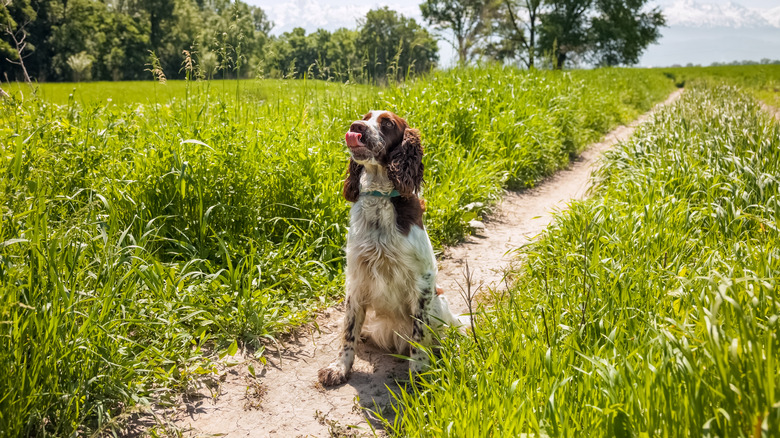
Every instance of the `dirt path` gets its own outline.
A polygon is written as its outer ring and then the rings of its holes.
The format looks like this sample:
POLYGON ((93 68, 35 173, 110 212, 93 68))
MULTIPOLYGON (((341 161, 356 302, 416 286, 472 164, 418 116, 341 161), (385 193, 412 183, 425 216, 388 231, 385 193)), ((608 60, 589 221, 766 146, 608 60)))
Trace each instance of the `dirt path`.
MULTIPOLYGON (((395 378, 405 378, 408 364, 361 344, 349 382, 341 387, 326 390, 317 383, 317 370, 332 361, 338 348, 337 329, 343 316, 342 308, 337 307, 321 313, 313 327, 298 334, 298 338, 287 341, 281 350, 267 352, 268 365, 254 378, 248 371, 248 362, 241 357, 234 358, 243 363, 223 370, 219 381, 185 397, 180 408, 156 414, 179 428, 188 436, 280 437, 372 436, 372 428, 380 428, 371 413, 360 408, 389 410, 390 400, 385 384, 393 389, 395 378)), ((628 126, 620 126, 605 136, 604 140, 591 146, 569 169, 557 173, 534 189, 517 193, 509 191, 478 235, 470 237, 462 244, 445 250, 439 265, 438 284, 444 288, 455 311, 465 312, 466 302, 460 297, 457 282, 463 283, 463 268, 467 260, 474 277, 472 284, 503 288, 503 274, 512 262, 510 251, 521 246, 538 234, 550 223, 554 211, 565 208, 570 201, 584 197, 589 186, 589 176, 600 154, 619 141, 627 139, 638 124, 647 119, 654 109, 628 126)), ((682 94, 678 89, 662 105, 671 103, 682 94)), ((263 367, 255 361, 254 366, 258 371, 263 367)))
POLYGON ((769 105, 763 102, 760 102, 761 107, 767 112, 771 115, 775 117, 779 122, 780 120, 780 108, 769 105))

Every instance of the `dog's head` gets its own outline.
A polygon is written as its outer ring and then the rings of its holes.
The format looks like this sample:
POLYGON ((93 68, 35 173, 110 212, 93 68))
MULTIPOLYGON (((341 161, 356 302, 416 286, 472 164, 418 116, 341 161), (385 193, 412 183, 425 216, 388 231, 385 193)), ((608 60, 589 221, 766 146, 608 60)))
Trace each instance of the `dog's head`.
POLYGON ((345 138, 351 156, 347 179, 345 180, 344 195, 347 200, 355 202, 359 195, 359 183, 360 175, 365 165, 383 165, 387 170, 388 177, 402 197, 414 196, 423 181, 422 147, 418 130, 410 128, 405 120, 390 111, 370 111, 361 120, 353 122, 345 138))

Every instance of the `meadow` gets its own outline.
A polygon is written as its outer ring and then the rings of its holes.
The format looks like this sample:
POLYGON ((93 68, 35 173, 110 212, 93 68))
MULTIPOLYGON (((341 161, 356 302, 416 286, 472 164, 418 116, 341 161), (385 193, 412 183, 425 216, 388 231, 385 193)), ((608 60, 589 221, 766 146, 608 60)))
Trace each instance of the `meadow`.
POLYGON ((660 71, 617 69, 564 72, 523 72, 510 68, 486 67, 439 72, 421 79, 383 87, 315 81, 180 81, 109 84, 47 84, 9 88, 14 98, 0 103, 0 191, 3 197, 0 224, 0 429, 5 436, 91 434, 115 427, 139 404, 167 402, 200 375, 215 373, 215 362, 245 346, 262 360, 265 343, 308 320, 314 311, 334 304, 342 296, 343 249, 349 205, 340 194, 347 158, 342 138, 350 123, 369 109, 385 108, 397 112, 422 131, 426 155, 427 227, 437 248, 456 242, 469 230, 467 222, 488 212, 504 188, 528 188, 566 164, 572 156, 618 123, 628 122, 673 91, 674 83, 660 71))
POLYGON ((455 336, 445 339, 431 370, 418 381, 411 381, 395 394, 396 403, 385 427, 395 436, 424 437, 533 436, 647 437, 651 436, 772 437, 780 432, 780 305, 777 282, 780 277, 780 180, 780 124, 761 110, 756 100, 741 89, 707 80, 688 87, 678 103, 661 111, 626 141, 607 153, 590 200, 573 203, 538 240, 517 253, 525 261, 513 275, 517 282, 508 291, 489 294, 471 337, 455 336))
POLYGON ((664 68, 660 69, 679 86, 683 87, 687 83, 705 80, 713 82, 726 82, 739 87, 765 103, 780 108, 780 65, 774 64, 767 65, 750 65, 728 66, 664 68))

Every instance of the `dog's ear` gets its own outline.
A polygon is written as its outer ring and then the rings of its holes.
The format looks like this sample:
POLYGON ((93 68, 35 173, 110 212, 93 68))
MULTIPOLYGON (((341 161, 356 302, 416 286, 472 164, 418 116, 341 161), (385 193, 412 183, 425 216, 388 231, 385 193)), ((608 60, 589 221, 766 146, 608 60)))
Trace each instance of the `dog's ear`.
POLYGON ((404 197, 411 197, 418 191, 423 181, 423 176, 424 166, 422 161, 423 151, 420 139, 419 130, 409 128, 404 131, 403 140, 399 146, 390 151, 387 169, 388 177, 393 184, 396 190, 404 197))
POLYGON ((356 202, 358 199, 360 191, 360 178, 364 167, 356 162, 350 157, 346 178, 344 182, 343 195, 346 200, 350 202, 356 202))

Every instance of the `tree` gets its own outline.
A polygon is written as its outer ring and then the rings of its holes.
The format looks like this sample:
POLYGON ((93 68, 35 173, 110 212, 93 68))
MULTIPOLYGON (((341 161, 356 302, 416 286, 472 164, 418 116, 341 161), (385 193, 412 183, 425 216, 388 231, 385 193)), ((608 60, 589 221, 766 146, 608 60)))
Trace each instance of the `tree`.
POLYGON ((554 58, 556 68, 561 69, 568 58, 575 54, 583 54, 588 47, 588 20, 586 14, 593 4, 593 0, 550 0, 551 9, 541 16, 540 43, 541 47, 549 52, 554 58))
POLYGON ((490 58, 503 62, 513 59, 521 60, 529 68, 534 68, 536 51, 538 26, 542 0, 503 0, 497 11, 490 32, 492 38, 485 46, 484 54, 490 58))
POLYGON ((598 65, 634 64, 647 46, 656 41, 660 35, 658 28, 665 24, 663 16, 657 7, 647 12, 642 12, 649 0, 549 0, 550 9, 541 15, 540 45, 554 56, 556 69, 563 68, 565 61, 575 55, 589 55, 592 61, 598 65))
POLYGON ((358 31, 341 28, 333 32, 328 43, 325 45, 325 56, 328 61, 327 70, 328 76, 340 81, 352 80, 361 74, 363 66, 357 50, 356 43, 358 35, 358 31))
POLYGON ((438 59, 438 49, 435 39, 413 19, 409 19, 388 8, 369 10, 358 32, 356 44, 363 52, 359 54, 366 60, 366 70, 369 76, 380 82, 390 78, 397 80, 404 78, 408 73, 417 74, 427 72, 435 66, 438 59))
POLYGON ((427 0, 420 5, 421 12, 426 21, 440 32, 441 37, 455 48, 458 54, 458 60, 460 64, 464 64, 472 60, 477 53, 479 45, 486 37, 485 31, 489 26, 490 18, 496 9, 496 3, 492 0, 427 0), (454 39, 449 39, 442 35, 448 31, 452 31, 454 39))
POLYGON ((50 66, 52 76, 56 79, 67 80, 77 74, 67 61, 73 56, 85 51, 93 61, 90 71, 94 79, 139 79, 143 73, 144 65, 149 48, 149 38, 143 22, 123 13, 108 8, 106 4, 91 0, 69 0, 63 18, 59 24, 53 26, 47 45, 53 54, 50 66))
POLYGON ((36 49, 27 40, 28 34, 27 27, 37 18, 37 14, 33 9, 29 0, 3 0, 0 3, 0 30, 4 35, 5 39, 0 39, 0 51, 9 63, 17 65, 21 68, 25 81, 30 83, 31 79, 25 66, 24 59, 36 49))
POLYGON ((215 8, 211 10, 206 10, 203 28, 196 44, 201 50, 206 50, 216 54, 224 78, 229 71, 234 71, 236 76, 242 76, 255 69, 264 57, 263 53, 272 24, 261 10, 240 1, 224 3, 220 1, 215 1, 215 8))
POLYGON ((295 77, 299 78, 308 73, 313 77, 326 80, 334 79, 341 81, 351 80, 362 74, 362 63, 356 47, 358 31, 341 28, 331 33, 321 28, 307 36, 304 29, 296 28, 291 32, 287 32, 277 38, 273 39, 269 46, 266 64, 271 75, 277 77, 295 77))
POLYGON ((175 4, 175 0, 139 0, 139 9, 144 10, 148 15, 148 19, 150 24, 150 28, 149 38, 152 46, 152 50, 158 51, 161 46, 161 39, 163 35, 162 28, 164 22, 173 18, 175 4))
MULTIPOLYGON (((272 55, 268 61, 270 66, 276 71, 278 75, 286 77, 303 77, 316 62, 316 56, 315 49, 312 44, 313 34, 307 36, 304 28, 297 27, 290 32, 285 32, 277 39, 273 45, 272 55)), ((319 30, 321 39, 325 37, 321 34, 328 31, 319 30)))
POLYGON ((665 20, 660 11, 656 8, 647 12, 640 11, 646 1, 638 0, 598 0, 597 10, 601 13, 592 19, 591 37, 596 65, 636 64, 645 48, 651 43, 656 42, 660 36, 659 28, 665 24, 665 20))

